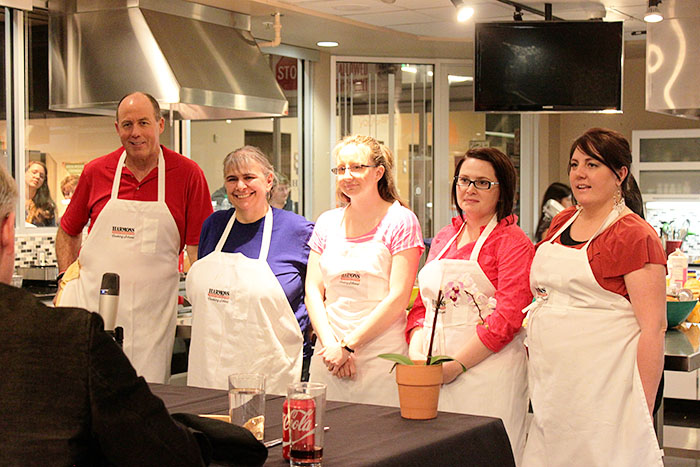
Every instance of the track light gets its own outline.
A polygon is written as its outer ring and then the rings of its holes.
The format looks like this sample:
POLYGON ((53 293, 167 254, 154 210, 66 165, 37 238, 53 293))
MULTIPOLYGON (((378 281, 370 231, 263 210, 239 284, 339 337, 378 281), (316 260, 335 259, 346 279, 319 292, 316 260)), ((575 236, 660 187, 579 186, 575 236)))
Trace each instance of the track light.
POLYGON ((516 5, 513 15, 513 20, 516 21, 522 21, 523 19, 523 15, 521 7, 517 6, 516 5))
POLYGON ((452 4, 454 5, 457 10, 457 20, 460 22, 465 22, 474 15, 474 8, 470 6, 464 4, 463 0, 451 0, 452 4))
POLYGON ((648 7, 644 16, 644 22, 654 23, 659 22, 663 20, 663 16, 658 7, 662 0, 649 0, 648 7))

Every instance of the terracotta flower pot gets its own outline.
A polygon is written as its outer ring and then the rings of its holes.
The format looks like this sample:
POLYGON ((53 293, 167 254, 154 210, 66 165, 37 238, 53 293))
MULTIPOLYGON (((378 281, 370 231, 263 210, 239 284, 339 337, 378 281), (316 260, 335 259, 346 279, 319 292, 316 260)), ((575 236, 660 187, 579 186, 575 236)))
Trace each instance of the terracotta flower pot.
POLYGON ((396 379, 398 386, 401 417, 409 419, 416 419, 421 420, 436 418, 440 389, 442 382, 442 364, 426 366, 424 361, 418 362, 414 365, 397 364, 396 369, 396 379))

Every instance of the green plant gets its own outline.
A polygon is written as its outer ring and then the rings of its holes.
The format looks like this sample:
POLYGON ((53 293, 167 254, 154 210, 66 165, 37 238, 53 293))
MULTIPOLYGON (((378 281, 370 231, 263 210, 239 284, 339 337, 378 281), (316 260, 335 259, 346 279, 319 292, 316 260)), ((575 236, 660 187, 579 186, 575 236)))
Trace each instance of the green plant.
MULTIPOLYGON (((432 329, 428 352, 425 364, 428 365, 436 365, 452 361, 457 361, 461 366, 465 373, 468 369, 460 362, 451 357, 443 355, 433 356, 432 353, 436 324, 438 314, 437 310, 444 305, 442 288, 438 294, 432 329)), ((401 354, 387 353, 378 355, 379 358, 383 358, 395 362, 390 371, 391 373, 397 364, 412 365, 416 364, 408 357, 401 354)))

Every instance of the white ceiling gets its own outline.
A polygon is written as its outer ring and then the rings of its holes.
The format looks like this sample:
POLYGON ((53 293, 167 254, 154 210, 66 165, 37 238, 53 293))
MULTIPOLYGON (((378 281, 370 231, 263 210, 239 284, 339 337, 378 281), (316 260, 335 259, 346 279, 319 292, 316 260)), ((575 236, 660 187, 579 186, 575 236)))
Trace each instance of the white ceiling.
MULTIPOLYGON (((493 0, 464 0, 465 4, 473 6, 475 10, 475 16, 467 23, 457 23, 455 19, 456 11, 450 0, 394 0, 392 4, 390 0, 280 0, 280 3, 346 19, 416 35, 440 38, 462 39, 472 37, 474 32, 473 25, 475 21, 512 21, 515 7, 493 0)), ((568 0, 551 0, 553 15, 568 20, 584 20, 604 16, 605 21, 624 21, 626 32, 646 29, 643 19, 648 3, 644 0, 606 0, 590 1, 568 0)), ((544 12, 546 2, 520 1, 520 3, 544 12)), ((543 20, 543 16, 523 11, 523 20, 543 20)))
MULTIPOLYGON (((271 13, 282 13, 282 43, 321 50, 315 43, 322 40, 332 40, 340 43, 339 47, 325 50, 335 55, 454 58, 468 58, 472 56, 474 23, 481 21, 512 21, 515 7, 493 0, 463 0, 475 8, 475 16, 466 23, 456 22, 456 10, 450 0, 392 0, 352 0, 190 0, 251 15, 253 35, 260 40, 268 40, 274 36, 271 13)), ((642 18, 649 0, 552 0, 552 15, 567 20, 583 20, 604 16, 605 21, 623 21, 626 40, 644 39, 646 26, 642 18)), ((545 2, 521 1, 520 3, 541 11, 545 11, 545 2)), ((542 16, 524 11, 523 20, 544 20, 542 16)), ((663 13, 664 3, 659 6, 663 13)))

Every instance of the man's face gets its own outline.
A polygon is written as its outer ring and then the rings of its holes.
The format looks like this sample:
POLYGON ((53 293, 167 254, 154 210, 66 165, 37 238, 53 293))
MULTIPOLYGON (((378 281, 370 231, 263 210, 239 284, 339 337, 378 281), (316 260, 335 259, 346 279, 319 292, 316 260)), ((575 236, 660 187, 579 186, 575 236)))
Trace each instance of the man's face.
POLYGON ((141 94, 134 94, 124 99, 118 109, 118 120, 115 125, 122 144, 127 154, 127 158, 144 161, 157 157, 159 152, 159 137, 164 129, 164 121, 162 117, 156 119, 153 107, 148 98, 141 94))

